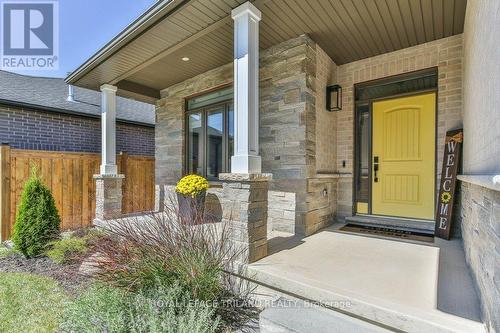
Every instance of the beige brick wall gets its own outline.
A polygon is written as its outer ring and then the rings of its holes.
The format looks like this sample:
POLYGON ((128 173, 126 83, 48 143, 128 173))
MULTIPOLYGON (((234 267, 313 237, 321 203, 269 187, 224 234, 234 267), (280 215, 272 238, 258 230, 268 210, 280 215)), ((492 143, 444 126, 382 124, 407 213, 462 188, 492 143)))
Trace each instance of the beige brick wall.
MULTIPOLYGON (((445 134, 447 130, 460 127, 462 122, 461 114, 462 106, 462 35, 453 36, 373 57, 342 65, 337 67, 337 82, 343 87, 343 110, 337 113, 337 170, 342 173, 348 173, 352 175, 353 169, 353 141, 354 135, 353 131, 354 111, 354 84, 433 67, 438 67, 438 82, 437 149, 437 168, 439 175, 441 169, 445 134), (346 163, 345 167, 341 166, 344 160, 346 163)), ((339 217, 352 215, 352 177, 348 179, 343 179, 339 184, 338 213, 339 217)))
POLYGON ((481 0, 467 2, 467 7, 464 30, 464 139, 463 170, 465 174, 500 174, 500 26, 500 1, 481 0))

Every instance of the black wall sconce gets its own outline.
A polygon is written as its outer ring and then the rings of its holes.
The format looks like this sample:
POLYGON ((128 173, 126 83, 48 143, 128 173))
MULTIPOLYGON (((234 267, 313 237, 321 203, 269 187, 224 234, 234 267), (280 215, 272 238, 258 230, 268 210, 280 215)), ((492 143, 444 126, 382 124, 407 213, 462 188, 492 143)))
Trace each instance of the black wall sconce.
POLYGON ((326 105, 327 111, 333 112, 334 111, 338 111, 342 110, 342 87, 339 85, 331 85, 326 88, 326 105))

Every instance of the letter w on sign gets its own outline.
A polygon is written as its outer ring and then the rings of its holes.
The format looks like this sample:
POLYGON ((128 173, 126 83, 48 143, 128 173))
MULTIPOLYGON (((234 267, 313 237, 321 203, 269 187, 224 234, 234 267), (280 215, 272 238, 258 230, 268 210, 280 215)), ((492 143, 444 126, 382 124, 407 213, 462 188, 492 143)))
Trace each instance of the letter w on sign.
POLYGON ((438 205, 436 212, 436 217, 435 236, 446 239, 450 238, 451 225, 453 214, 453 207, 456 189, 456 178, 459 166, 460 156, 463 139, 463 129, 458 129, 447 132, 443 160, 443 167, 441 175, 441 180, 439 192, 438 205))

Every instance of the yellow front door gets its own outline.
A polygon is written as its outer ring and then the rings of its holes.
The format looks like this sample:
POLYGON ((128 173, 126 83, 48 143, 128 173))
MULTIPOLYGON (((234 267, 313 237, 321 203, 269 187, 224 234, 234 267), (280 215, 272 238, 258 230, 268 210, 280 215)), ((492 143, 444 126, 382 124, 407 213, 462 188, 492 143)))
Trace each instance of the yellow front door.
POLYGON ((424 219, 434 219, 435 159, 435 109, 436 97, 435 93, 427 93, 421 95, 390 99, 373 103, 372 175, 372 214, 424 219))

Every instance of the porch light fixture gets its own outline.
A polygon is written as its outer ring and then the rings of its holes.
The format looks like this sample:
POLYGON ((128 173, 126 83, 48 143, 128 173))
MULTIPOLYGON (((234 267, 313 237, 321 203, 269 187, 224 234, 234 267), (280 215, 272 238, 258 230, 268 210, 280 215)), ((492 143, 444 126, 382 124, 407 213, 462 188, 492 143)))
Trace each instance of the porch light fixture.
POLYGON ((326 108, 328 112, 338 111, 342 110, 342 87, 339 85, 331 85, 326 88, 326 108))
POLYGON ((186 62, 190 60, 190 58, 188 57, 184 57, 180 59, 185 62, 186 62))

